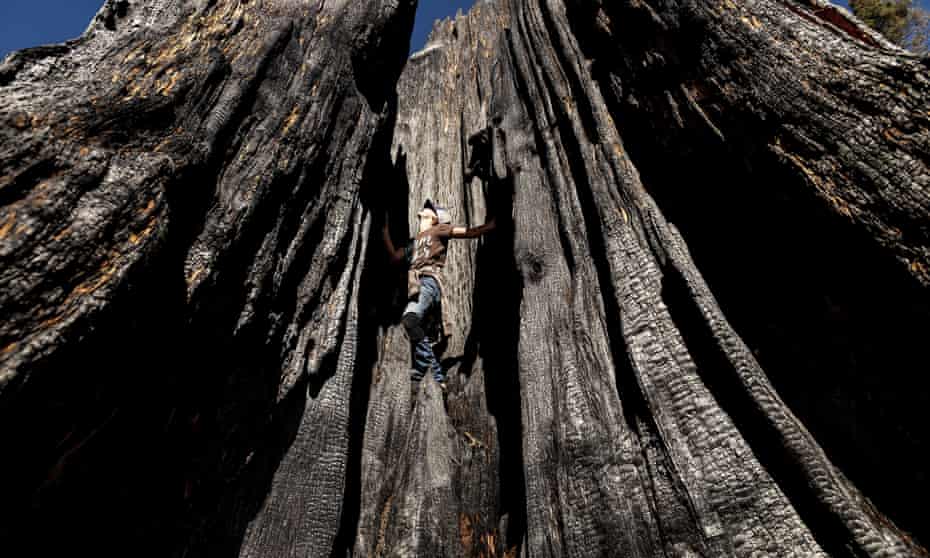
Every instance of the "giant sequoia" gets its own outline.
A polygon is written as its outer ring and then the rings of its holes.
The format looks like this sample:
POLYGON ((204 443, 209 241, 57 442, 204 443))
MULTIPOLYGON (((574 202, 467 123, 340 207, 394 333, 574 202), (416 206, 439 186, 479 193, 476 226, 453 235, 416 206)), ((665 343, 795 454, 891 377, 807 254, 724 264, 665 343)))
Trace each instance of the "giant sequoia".
POLYGON ((567 0, 497 0, 437 26, 426 48, 405 62, 414 1, 109 0, 84 36, 67 44, 15 52, 0 65, 0 442, 0 541, 38 555, 77 548, 162 556, 504 556, 924 556, 926 469, 914 456, 927 449, 925 340, 930 278, 930 63, 900 51, 828 4, 774 0, 611 2, 567 0), (398 241, 425 196, 450 204, 459 224, 498 223, 492 236, 451 245, 444 301, 453 320, 443 358, 451 377, 447 401, 429 380, 413 402, 408 387, 409 346, 399 325, 404 282, 386 265, 377 230, 386 214, 398 241))

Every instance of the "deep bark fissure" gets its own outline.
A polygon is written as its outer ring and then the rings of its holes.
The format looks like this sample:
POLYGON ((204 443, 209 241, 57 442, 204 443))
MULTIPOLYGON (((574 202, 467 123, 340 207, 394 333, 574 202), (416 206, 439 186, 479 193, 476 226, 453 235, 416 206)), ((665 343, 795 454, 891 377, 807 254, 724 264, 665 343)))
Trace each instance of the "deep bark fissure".
MULTIPOLYGON (((921 361, 919 343, 891 339, 912 337, 908 324, 920 323, 925 298, 898 269, 893 259, 870 246, 874 242, 830 213, 828 204, 806 192, 801 175, 792 176, 779 168, 766 153, 765 139, 773 137, 772 125, 756 121, 751 114, 730 110, 728 119, 716 121, 729 141, 718 148, 713 142, 702 142, 695 131, 685 130, 652 140, 652 128, 634 107, 626 108, 614 100, 614 111, 626 121, 628 147, 653 195, 672 220, 680 224, 700 266, 737 329, 760 354, 760 358, 776 385, 825 443, 831 455, 840 460, 844 469, 891 513, 900 505, 890 502, 908 491, 868 490, 869 485, 880 477, 867 472, 860 450, 844 455, 830 446, 844 438, 838 434, 843 428, 816 409, 817 403, 804 403, 806 387, 817 377, 807 373, 799 383, 785 350, 788 337, 823 355, 820 370, 842 369, 834 363, 848 362, 850 352, 867 355, 865 347, 880 345, 886 347, 865 358, 877 363, 877 354, 903 363, 921 361), (826 311, 818 318, 816 290, 830 294, 829 306, 860 324, 844 329, 846 337, 861 339, 839 347, 817 340, 836 323, 826 311), (762 279, 756 289, 748 289, 727 255, 736 253, 760 270, 753 273, 751 281, 762 279), (866 310, 876 293, 894 293, 896 310, 866 310), (787 335, 774 336, 763 324, 774 322, 772 318, 760 319, 760 311, 752 309, 771 295, 774 301, 763 306, 787 335), (800 268, 815 288, 789 277, 789 273, 800 268), (737 220, 737 234, 712 224, 737 220), (756 208, 736 216, 726 208, 733 205, 756 208), (790 223, 776 216, 790 213, 771 210, 773 206, 791 209, 790 223), (898 334, 875 331, 878 324, 891 324, 898 334), (782 184, 781 189, 755 185, 760 178, 767 184, 782 184), (733 159, 746 161, 746 166, 733 168, 733 159), (697 190, 699 184, 715 184, 714 189, 697 190), (795 212, 802 208, 810 217, 799 218, 795 212), (718 251, 721 240, 729 245, 726 252, 718 251), (855 332, 872 330, 872 339, 855 332), (812 333, 798 335, 798 326, 812 333), (832 254, 843 246, 843 257, 832 254), (860 286, 836 288, 850 282, 860 286), (836 300, 841 290, 851 293, 836 300), (760 299, 755 293, 770 293, 760 299)), ((913 424, 913 419, 904 417, 886 422, 883 430, 897 430, 901 424, 913 424)), ((913 443, 910 435, 886 442, 888 448, 913 443)), ((922 406, 916 402, 886 407, 901 412, 922 406)), ((609 88, 609 74, 601 63, 599 82, 609 88)), ((803 153, 804 144, 785 146, 790 152, 803 153)), ((915 387, 912 397, 921 398, 927 389, 915 387)), ((868 102, 869 113, 881 113, 874 103, 868 102)), ((898 461, 894 467, 908 469, 911 465, 898 461)), ((921 483, 916 477, 910 477, 906 484, 921 483)), ((859 388, 863 394, 875 388, 859 388)), ((813 149, 831 149, 814 144, 813 149)), ((915 522, 908 529, 920 529, 915 522)), ((664 86, 656 81, 657 92, 664 86)))
MULTIPOLYGON (((899 505, 893 501, 907 493, 868 488, 874 479, 874 464, 865 464, 853 438, 847 438, 847 448, 830 449, 831 441, 841 442, 842 424, 833 423, 820 407, 827 401, 806 403, 812 384, 829 389, 829 379, 792 371, 797 359, 783 354, 786 346, 797 346, 790 353, 803 358, 804 352, 819 353, 817 371, 831 371, 831 362, 850 362, 858 352, 876 364, 878 355, 900 363, 898 370, 922 359, 911 325, 922 321, 927 312, 924 297, 898 269, 893 259, 876 251, 870 241, 828 212, 819 198, 805 194, 801 187, 789 187, 796 179, 755 153, 765 153, 761 147, 746 147, 753 174, 727 166, 735 155, 728 150, 701 150, 679 157, 675 146, 661 146, 649 141, 646 129, 638 128, 627 146, 661 208, 680 226, 698 263, 735 327, 754 349, 779 391, 841 464, 844 471, 893 517, 899 505), (717 249, 724 237, 729 245, 726 254, 741 253, 741 267, 753 262, 752 280, 761 282, 750 291, 741 286, 746 280, 734 277, 732 261, 717 249), (744 213, 737 234, 716 230, 711 224, 734 219, 727 206, 742 198, 739 206, 758 208, 744 213), (835 348, 818 340, 820 332, 827 331, 840 324, 850 340, 835 348), (765 190, 750 187, 759 177, 782 186, 774 197, 750 194, 765 190), (691 193, 680 185, 714 182, 718 187, 707 192, 691 193), (891 294, 897 302, 884 302, 885 309, 873 305, 870 292, 891 294), (803 268, 805 281, 794 280, 791 271, 803 268), (891 325, 897 333, 876 330, 875 324, 891 325), (818 301, 817 291, 830 294, 826 304, 818 301), (688 177, 674 174, 674 169, 688 169, 688 177), (859 325, 844 325, 843 315, 859 325), (797 211, 807 206, 807 218, 797 211), (768 293, 761 299, 749 293, 768 293), (786 211, 771 211, 772 207, 784 207, 786 211), (658 161, 651 153, 664 153, 658 161), (769 317, 760 321, 760 312, 769 317), (764 249, 755 243, 765 241, 764 249), (722 191, 721 184, 732 185, 722 191), (810 333, 798 333, 799 327, 810 333)), ((914 418, 888 419, 881 430, 887 435, 903 424, 914 424, 914 418)), ((908 404, 883 406, 886 412, 906 413, 921 406, 917 401, 908 404)), ((883 453, 908 442, 909 435, 882 443, 887 448, 870 454, 883 453)), ((900 396, 925 397, 926 389, 899 391, 900 396)), ((921 485, 917 464, 906 485, 921 485)), ((906 460, 895 464, 899 476, 910 467, 906 460)), ((908 528, 921 536, 921 524, 909 523, 908 528)), ((856 390, 856 383, 835 384, 856 390)))
MULTIPOLYGON (((811 529, 819 544, 832 556, 850 555, 850 551, 845 542, 845 528, 805 487, 806 481, 786 455, 780 451, 777 434, 760 409, 750 400, 746 398, 732 365, 714 341, 701 315, 694 305, 683 279, 673 268, 668 268, 663 281, 663 296, 676 323, 683 331, 689 332, 686 343, 699 373, 711 392, 752 446, 753 452, 780 485, 811 529)), ((852 556, 862 556, 853 551, 852 556)))

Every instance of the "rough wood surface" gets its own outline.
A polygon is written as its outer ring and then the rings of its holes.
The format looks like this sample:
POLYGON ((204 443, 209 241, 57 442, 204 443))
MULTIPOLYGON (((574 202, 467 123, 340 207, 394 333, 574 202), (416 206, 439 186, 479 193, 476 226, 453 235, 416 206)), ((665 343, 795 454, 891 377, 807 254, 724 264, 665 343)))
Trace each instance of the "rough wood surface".
POLYGON ((153 2, 108 2, 84 37, 70 44, 15 53, 0 66, 0 378, 0 443, 14 456, 0 466, 0 537, 9 547, 29 540, 39 550, 137 548, 158 556, 922 556, 928 535, 924 517, 927 383, 923 376, 930 287, 930 62, 901 52, 839 10, 815 0, 650 1, 498 0, 437 24, 426 47, 402 65, 414 10, 412 2, 153 2), (395 240, 407 238, 426 196, 451 207, 456 224, 498 223, 492 235, 451 242, 444 299, 453 327, 442 357, 451 374, 446 398, 429 378, 411 401, 409 344, 399 323, 404 278, 387 264, 375 228, 386 211, 395 240))
POLYGON ((360 281, 370 215, 360 200, 366 173, 388 154, 395 84, 406 55, 415 2, 396 2, 109 0, 84 36, 65 45, 14 52, 0 67, 0 192, 3 215, 0 230, 0 426, 6 456, 2 465, 2 534, 43 552, 84 543, 101 550, 139 547, 140 536, 153 541, 139 553, 285 555, 300 547, 304 555, 330 555, 339 529, 350 440, 350 395, 356 367, 360 281))
MULTIPOLYGON (((413 414, 408 412, 410 355, 402 327, 394 326, 382 334, 366 424, 362 469, 361 511, 355 550, 357 555, 501 555, 504 546, 517 547, 524 513, 522 498, 523 473, 520 459, 519 388, 516 372, 516 279, 506 235, 497 234, 478 240, 451 240, 444 281, 443 306, 452 319, 450 336, 442 360, 450 372, 450 394, 444 410, 434 382, 426 379, 427 388, 413 414), (516 530, 518 538, 508 541, 508 533, 516 530)), ((398 85, 399 109, 392 150, 396 170, 389 194, 396 238, 407 238, 425 198, 435 199, 450 208, 454 224, 473 227, 484 223, 488 212, 479 179, 465 183, 469 135, 487 126, 495 74, 491 64, 498 49, 501 13, 489 5, 479 4, 469 15, 436 27, 424 50, 412 55, 398 85)), ((405 301, 396 296, 381 309, 387 323, 397 324, 405 301)))
MULTIPOLYGON (((707 264, 717 274, 738 274, 744 256, 726 243, 772 245, 764 229, 746 226, 761 201, 731 192, 738 187, 772 190, 786 221, 795 213, 799 231, 781 238, 796 239, 858 258, 862 285, 883 278, 859 298, 886 297, 893 306, 878 313, 869 301, 847 299, 848 287, 820 280, 787 282, 772 297, 814 307, 833 295, 836 315, 827 323, 811 309, 802 315, 866 341, 867 349, 836 347, 803 324, 808 338, 785 343, 782 316, 754 315, 756 331, 771 323, 779 330, 755 335, 754 343, 797 358, 768 358, 779 384, 831 441, 833 449, 911 530, 921 530, 918 499, 882 495, 897 472, 912 486, 922 486, 921 466, 869 458, 873 475, 861 475, 848 454, 897 445, 896 455, 913 462, 927 435, 918 418, 927 383, 901 371, 898 382, 884 380, 880 359, 855 359, 873 350, 892 362, 906 362, 921 351, 913 326, 926 318, 927 199, 927 70, 924 62, 887 46, 839 11, 780 2, 617 4, 528 1, 478 5, 469 15, 442 23, 402 76, 394 154, 402 179, 396 197, 409 199, 408 222, 425 196, 451 204, 462 221, 474 225, 489 208, 471 209, 477 186, 459 190, 467 137, 489 125, 506 153, 495 156, 507 169, 485 180, 488 192, 512 178, 514 225, 471 248, 451 250, 449 264, 455 290, 446 297, 462 333, 475 332, 474 303, 488 297, 478 260, 498 242, 511 246, 519 286, 492 308, 493 319, 518 326, 516 370, 521 400, 526 535, 498 529, 504 553, 515 542, 526 555, 906 555, 923 553, 907 536, 888 524, 840 473, 812 436, 778 395, 755 355, 731 327, 666 210, 694 231, 699 247, 716 238, 720 255, 707 264), (825 397, 801 380, 789 380, 793 368, 811 372, 816 389, 845 390, 828 403, 835 412, 838 398, 862 411, 863 425, 838 429, 828 412, 811 412, 825 397), (892 411, 861 403, 874 396, 909 403, 910 413, 892 411), (881 430, 895 441, 884 445, 867 434, 868 450, 854 434, 881 430), (896 142, 887 129, 895 120, 908 129, 908 141, 896 142), (797 138, 812 138, 829 146, 816 151, 797 138), (901 340, 882 333, 890 318, 901 340), (911 230, 908 243, 887 231, 911 230), (858 377, 837 385, 844 369, 858 377), (486 36, 495 25, 501 36, 486 36)), ((472 501, 429 493, 422 484, 402 482, 406 444, 384 445, 390 431, 427 432, 439 422, 456 439, 443 414, 426 419, 398 414, 409 359, 397 329, 386 335, 369 416, 363 472, 363 505, 356 550, 414 549, 422 555, 448 551, 435 540, 456 514, 467 518, 472 501), (393 393, 379 410, 377 398, 393 393)), ((514 371, 475 366, 453 369, 449 416, 484 417, 483 402, 469 400, 488 380, 514 371)), ((722 282, 721 295, 750 309, 780 275, 758 280, 769 269, 755 262, 754 274, 722 282)), ((856 263, 833 268, 837 255, 817 264, 810 247, 796 250, 817 272, 839 281, 856 263)), ((420 457, 431 462, 439 453, 458 464, 458 447, 432 447, 420 457)), ((477 350, 483 362, 501 358, 485 338, 477 350)), ((464 477, 463 493, 485 476, 464 477)), ((774 266, 791 264, 776 250, 774 266)), ((497 427, 513 416, 495 414, 497 427)), ((491 517, 508 524, 500 508, 491 517)), ((460 354, 454 340, 446 355, 460 354)))

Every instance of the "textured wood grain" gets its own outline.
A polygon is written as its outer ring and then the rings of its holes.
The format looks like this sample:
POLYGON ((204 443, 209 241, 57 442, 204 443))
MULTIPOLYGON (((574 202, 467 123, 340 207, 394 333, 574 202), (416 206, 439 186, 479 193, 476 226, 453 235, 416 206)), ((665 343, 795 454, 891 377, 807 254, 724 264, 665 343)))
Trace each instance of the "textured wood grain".
POLYGON ((5 451, 19 458, 3 460, 3 538, 35 540, 39 548, 103 540, 101 552, 144 537, 159 541, 141 553, 274 555, 330 555, 339 529, 350 440, 350 403, 358 346, 359 293, 370 215, 361 203, 362 185, 375 160, 387 157, 394 104, 393 86, 403 65, 414 11, 414 2, 152 1, 107 3, 85 35, 65 45, 13 53, 0 67, 0 177, 3 207, 0 346, 0 410, 5 451), (62 528, 57 539, 37 535, 62 528))
MULTIPOLYGON (((510 247, 503 233, 477 240, 451 240, 444 278, 443 305, 452 319, 449 339, 441 358, 449 369, 450 392, 446 406, 437 403, 432 380, 425 380, 428 404, 421 400, 412 413, 407 413, 410 363, 408 341, 398 324, 384 332, 369 406, 362 463, 361 512, 355 549, 357 555, 501 555, 508 544, 508 525, 522 525, 522 465, 519 460, 519 395, 516 388, 516 368, 507 339, 515 335, 501 310, 513 283, 508 263, 510 247), (438 476, 436 462, 451 470, 438 476)), ((488 211, 480 180, 465 181, 469 137, 487 126, 494 77, 491 63, 497 52, 500 12, 481 3, 468 16, 438 24, 425 48, 411 57, 398 85, 399 107, 392 151, 397 174, 391 185, 391 220, 398 238, 408 238, 424 200, 429 197, 450 208, 454 224, 471 227, 484 223, 488 211)), ((405 302, 397 299, 383 308, 389 323, 397 324, 405 302)), ((510 548, 520 542, 509 539, 510 548)))
MULTIPOLYGON (((612 4, 533 1, 480 5, 471 15, 438 25, 425 50, 414 56, 401 83, 402 108, 394 148, 403 145, 411 214, 425 194, 459 200, 445 185, 465 159, 452 135, 461 105, 477 94, 487 118, 469 132, 490 125, 503 140, 506 171, 486 180, 488 190, 508 173, 513 180, 513 262, 520 277, 519 297, 496 309, 505 316, 518 303, 517 366, 519 370, 525 479, 526 535, 520 549, 528 555, 773 555, 910 555, 924 552, 878 514, 843 476, 775 390, 753 354, 728 323, 676 228, 668 222, 663 209, 680 216, 694 196, 671 190, 703 187, 728 156, 747 171, 738 177, 758 188, 783 188, 799 212, 832 211, 849 219, 848 233, 835 232, 830 216, 821 220, 830 237, 888 257, 884 261, 863 251, 863 261, 905 289, 896 305, 910 299, 925 317, 923 278, 910 258, 925 258, 925 140, 926 68, 922 62, 890 47, 836 11, 842 26, 824 20, 818 7, 777 2, 660 4, 612 4), (473 26, 499 25, 501 36, 486 63, 495 76, 490 88, 472 89, 471 68, 455 63, 473 26), (889 147, 874 104, 863 121, 864 102, 888 87, 901 90, 896 111, 914 141, 889 147), (844 147, 816 151, 795 149, 800 139, 852 137, 865 153, 844 158, 844 147), (916 233, 907 247, 881 232, 903 225, 916 233), (720 156, 702 164, 692 153, 710 153, 716 145, 720 156), (875 65, 888 68, 886 87, 877 82, 875 65), (832 83, 833 99, 810 82, 832 83), (689 164, 663 170, 663 159, 689 164), (834 200, 862 200, 856 210, 834 200), (689 168, 702 182, 689 184, 689 168), (461 85, 446 85, 453 73, 461 85), (864 163, 884 158, 893 164, 864 163)), ((465 291, 449 293, 456 323, 470 323, 469 308, 454 300, 469 295, 471 253, 451 253, 449 270, 465 291)), ((369 503, 371 511, 359 529, 374 531, 384 517, 403 517, 403 509, 377 517, 378 504, 413 489, 397 486, 369 503)), ((724 294, 750 305, 759 292, 730 280, 724 294)), ((381 361, 394 377, 405 377, 406 354, 381 361)), ((899 498, 894 513, 915 529, 920 522, 899 498)), ((794 284, 784 296, 807 301, 816 289, 794 284)), ((795 399, 804 382, 782 383, 795 399)), ((484 408, 473 403, 464 410, 479 418, 484 408)), ((705 227, 695 216, 687 221, 692 231, 705 227)), ((881 369, 861 367, 858 374, 881 375, 881 369)), ((848 386, 850 396, 862 398, 861 386, 848 386)), ((890 475, 897 465, 888 460, 879 465, 890 475)), ((720 263, 740 261, 730 250, 720 263)), ((724 172, 720 182, 734 182, 733 172, 724 172)), ((786 374, 781 362, 773 361, 775 373, 786 374)))

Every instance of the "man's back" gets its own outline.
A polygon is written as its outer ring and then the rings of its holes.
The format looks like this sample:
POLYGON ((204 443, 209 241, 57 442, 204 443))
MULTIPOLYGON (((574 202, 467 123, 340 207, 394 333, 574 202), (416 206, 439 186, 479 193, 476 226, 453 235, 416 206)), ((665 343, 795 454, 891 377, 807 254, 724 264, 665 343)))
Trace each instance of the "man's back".
POLYGON ((412 260, 410 267, 418 272, 435 276, 438 280, 442 269, 446 262, 448 242, 452 234, 453 226, 446 224, 438 224, 415 236, 412 260))

